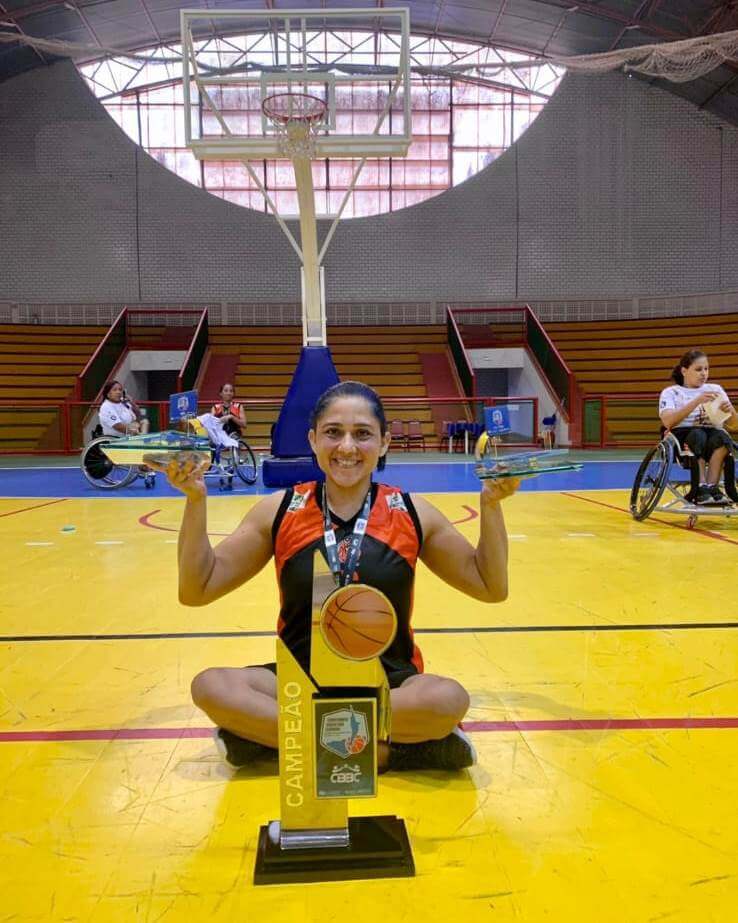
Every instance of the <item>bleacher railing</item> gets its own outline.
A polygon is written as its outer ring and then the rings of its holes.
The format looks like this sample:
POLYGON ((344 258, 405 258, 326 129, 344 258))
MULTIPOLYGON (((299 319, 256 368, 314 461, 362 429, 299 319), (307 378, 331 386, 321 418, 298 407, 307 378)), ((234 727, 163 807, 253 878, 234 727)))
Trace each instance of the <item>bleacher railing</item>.
POLYGON ((208 345, 208 309, 185 309, 167 308, 152 310, 125 307, 116 318, 82 371, 77 377, 75 385, 75 397, 77 401, 90 401, 95 399, 116 368, 127 349, 186 349, 186 355, 178 375, 178 387, 186 379, 188 383, 182 390, 192 387, 197 377, 198 371, 208 345), (148 330, 152 335, 147 338, 148 330))
POLYGON ((455 318, 451 310, 447 310, 446 315, 447 336, 450 349, 458 377, 465 394, 469 397, 475 396, 476 390, 476 382, 473 367, 467 353, 455 318))
POLYGON ((208 315, 207 310, 203 310, 177 379, 177 392, 188 391, 193 388, 197 379, 201 364, 208 346, 209 338, 208 315))
POLYGON ((92 400, 98 394, 118 363, 127 346, 127 326, 128 322, 127 309, 123 308, 78 376, 75 385, 75 396, 77 400, 92 400))
POLYGON ((570 370, 533 312, 528 307, 525 313, 526 341, 529 346, 546 378, 554 389, 564 412, 571 420, 575 402, 573 392, 577 391, 574 376, 570 370))
MULTIPOLYGON (((569 440, 571 445, 576 446, 581 442, 582 422, 581 395, 574 376, 536 316, 529 306, 488 307, 484 305, 464 306, 449 304, 447 308, 448 327, 453 328, 464 346, 468 348, 498 348, 518 346, 526 348, 556 401, 562 414, 569 424, 569 440)), ((464 351, 465 360, 471 365, 468 353, 464 351)))

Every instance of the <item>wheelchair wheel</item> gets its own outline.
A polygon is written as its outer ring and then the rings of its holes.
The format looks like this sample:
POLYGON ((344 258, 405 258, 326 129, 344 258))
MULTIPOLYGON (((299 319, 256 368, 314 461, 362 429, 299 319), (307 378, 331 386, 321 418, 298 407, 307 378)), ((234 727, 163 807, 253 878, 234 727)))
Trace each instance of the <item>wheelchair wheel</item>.
POLYGON ((256 483, 258 471, 256 460, 253 452, 246 442, 240 438, 238 449, 233 449, 233 469, 240 479, 245 483, 249 485, 256 483))
POLYGON ((115 465, 105 454, 101 445, 110 441, 110 437, 103 436, 93 440, 83 449, 80 460, 80 466, 84 476, 90 484, 99 489, 108 490, 118 489, 128 485, 136 478, 138 474, 136 466, 127 466, 115 465))
POLYGON ((630 504, 630 511, 635 520, 640 521, 646 519, 656 507, 666 487, 672 460, 670 449, 662 442, 648 452, 639 468, 631 491, 630 504))

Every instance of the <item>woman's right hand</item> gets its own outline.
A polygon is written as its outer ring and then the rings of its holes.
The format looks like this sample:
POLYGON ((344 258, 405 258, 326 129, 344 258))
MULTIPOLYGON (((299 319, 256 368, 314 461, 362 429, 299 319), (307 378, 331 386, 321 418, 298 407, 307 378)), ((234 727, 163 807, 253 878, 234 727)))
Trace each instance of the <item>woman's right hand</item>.
POLYGON ((712 390, 703 393, 697 396, 694 400, 694 405, 695 407, 709 403, 711 403, 718 396, 719 392, 714 390, 712 390))
POLYGON ((144 461, 147 466, 165 474, 170 484, 176 489, 184 493, 188 499, 197 500, 203 499, 208 495, 203 475, 210 465, 210 461, 193 452, 181 451, 168 456, 152 454, 145 456, 144 461))

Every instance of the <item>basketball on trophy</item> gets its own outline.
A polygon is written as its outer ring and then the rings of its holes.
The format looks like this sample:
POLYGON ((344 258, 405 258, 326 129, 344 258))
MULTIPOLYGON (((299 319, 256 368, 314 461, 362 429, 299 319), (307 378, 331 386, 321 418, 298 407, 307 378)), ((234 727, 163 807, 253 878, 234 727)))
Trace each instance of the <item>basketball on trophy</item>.
POLYGON ((355 584, 337 589, 327 597, 321 609, 320 628, 323 638, 330 649, 343 658, 353 660, 367 660, 381 655, 394 640, 397 624, 395 610, 389 599, 380 591, 364 584, 355 584))

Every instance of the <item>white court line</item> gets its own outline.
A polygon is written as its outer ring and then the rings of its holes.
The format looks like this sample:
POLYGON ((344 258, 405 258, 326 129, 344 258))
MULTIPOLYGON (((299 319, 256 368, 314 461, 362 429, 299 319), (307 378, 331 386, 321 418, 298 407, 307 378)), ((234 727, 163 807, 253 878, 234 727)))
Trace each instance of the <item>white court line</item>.
POLYGON ((631 537, 659 537, 661 533, 655 532, 637 532, 631 533, 631 537))
POLYGON ((509 533, 508 538, 512 540, 526 540, 528 535, 524 534, 510 534, 509 533))
POLYGON ((55 544, 52 542, 26 542, 25 545, 31 547, 41 547, 52 546, 55 544))
POLYGON ((566 533, 564 537, 573 538, 596 537, 595 533, 585 532, 569 532, 571 533, 566 533))
POLYGON ((169 544, 177 544, 179 540, 175 539, 173 540, 164 540, 164 543, 169 544))
POLYGON ((95 544, 98 545, 121 545, 125 542, 116 540, 108 540, 106 541, 96 541, 95 544))

